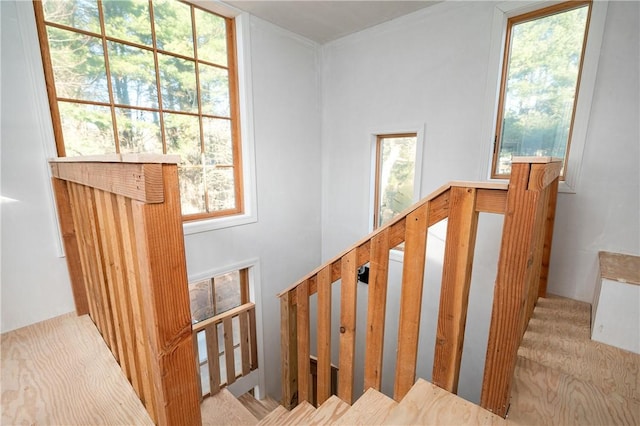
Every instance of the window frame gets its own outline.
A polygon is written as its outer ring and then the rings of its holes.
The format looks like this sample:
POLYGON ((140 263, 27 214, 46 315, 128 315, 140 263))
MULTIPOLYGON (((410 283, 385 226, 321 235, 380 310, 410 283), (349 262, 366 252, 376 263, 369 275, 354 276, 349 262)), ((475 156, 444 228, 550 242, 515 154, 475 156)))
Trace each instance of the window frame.
MULTIPOLYGON (((581 170, 582 160, 588 129, 588 124, 595 87, 599 59, 607 12, 608 0, 592 1, 587 40, 582 61, 579 92, 574 108, 574 119, 571 131, 571 155, 566 155, 566 163, 564 178, 559 185, 559 192, 575 194, 581 170)), ((510 1, 497 4, 494 10, 488 66, 485 107, 482 135, 486 156, 483 162, 484 177, 490 180, 505 181, 509 176, 502 176, 498 178, 492 176, 494 151, 498 112, 498 104, 504 57, 507 23, 509 18, 566 2, 567 1, 535 1, 514 2, 510 1)))
MULTIPOLYGON (((376 208, 375 199, 377 190, 376 177, 378 165, 377 154, 378 137, 382 136, 416 134, 416 140, 415 166, 414 175, 414 190, 412 203, 418 202, 421 196, 424 144, 424 136, 426 129, 426 123, 413 124, 393 126, 387 126, 380 128, 374 129, 368 133, 370 144, 370 155, 369 164, 370 168, 369 199, 369 205, 367 210, 368 222, 368 228, 371 233, 375 230, 374 213, 376 208)), ((395 248, 390 250, 390 260, 401 262, 403 261, 403 251, 395 248)))
MULTIPOLYGON (((227 33, 227 63, 225 68, 228 72, 230 112, 229 117, 232 141, 235 207, 231 209, 195 213, 182 215, 183 226, 186 234, 253 222, 257 220, 253 211, 255 192, 247 190, 247 182, 255 184, 252 171, 253 161, 244 158, 253 154, 253 128, 248 129, 250 146, 246 149, 243 131, 247 128, 243 124, 251 115, 244 106, 247 89, 240 77, 246 78, 250 73, 242 73, 239 63, 244 65, 247 61, 240 57, 240 52, 245 51, 240 45, 240 40, 246 43, 249 39, 248 34, 238 36, 239 26, 246 34, 248 25, 239 25, 240 12, 230 7, 217 5, 209 8, 207 3, 179 0, 191 8, 191 21, 195 19, 194 10, 199 9, 224 19, 227 33), (190 223, 201 223, 200 227, 189 227, 190 223), (247 203, 252 207, 247 211, 247 203), (244 98, 240 100, 244 90, 244 98)), ((58 156, 65 156, 64 140, 58 103, 68 101, 92 105, 102 105, 104 102, 67 99, 57 96, 52 66, 50 56, 47 27, 60 28, 95 37, 101 42, 104 50, 105 66, 109 96, 108 106, 111 110, 114 132, 114 149, 119 150, 117 123, 115 116, 115 108, 128 108, 134 110, 145 110, 149 108, 132 105, 121 105, 115 101, 108 72, 109 63, 106 45, 110 41, 120 43, 153 52, 158 67, 157 53, 167 54, 172 57, 181 58, 180 54, 163 51, 156 46, 153 22, 151 28, 154 42, 151 47, 139 45, 137 43, 105 35, 103 29, 99 34, 55 23, 49 23, 45 20, 42 0, 33 0, 33 7, 50 113, 52 122, 55 145, 55 150, 58 156)), ((198 111, 187 115, 197 116, 200 122, 200 144, 203 151, 202 117, 208 117, 202 110, 201 102, 198 102, 198 111)), ((161 123, 161 141, 166 152, 166 137, 161 123)), ((166 112, 177 112, 165 109, 158 105, 156 112, 161 116, 166 112)), ((197 73, 198 64, 201 60, 195 52, 193 59, 197 73)), ((104 16, 101 11, 98 17, 101 27, 104 28, 104 16)), ((160 99, 159 74, 156 70, 156 82, 160 99)), ((205 195, 205 206, 208 206, 207 191, 205 195)), ((151 19, 153 14, 150 1, 151 19)), ((201 90, 198 82, 197 92, 201 90)))

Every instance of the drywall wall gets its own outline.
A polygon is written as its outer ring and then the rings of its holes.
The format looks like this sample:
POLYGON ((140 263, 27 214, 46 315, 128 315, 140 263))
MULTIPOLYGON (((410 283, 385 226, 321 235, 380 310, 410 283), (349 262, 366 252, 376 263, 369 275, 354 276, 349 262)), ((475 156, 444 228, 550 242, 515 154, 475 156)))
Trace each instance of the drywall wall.
POLYGON ((55 152, 47 101, 44 92, 44 112, 41 103, 42 94, 38 90, 45 91, 31 2, 2 1, 0 5, 1 29, 1 195, 1 331, 4 332, 72 311, 74 307, 65 259, 61 256, 61 252, 50 185, 47 158, 53 156, 55 152))
MULTIPOLYGON (((368 232, 370 198, 370 135, 380 129, 403 129, 416 123, 424 123, 425 129, 421 192, 423 196, 450 180, 485 180, 487 175, 484 164, 486 142, 481 140, 484 123, 492 21, 496 2, 445 2, 322 46, 322 128, 323 182, 322 253, 324 259, 332 257, 368 232)), ((635 253, 640 249, 639 229, 638 104, 638 39, 638 4, 634 2, 610 2, 582 166, 575 194, 560 194, 549 284, 550 292, 586 301, 592 299, 597 252, 602 249, 635 253)), ((502 221, 490 217, 479 234, 472 290, 483 296, 469 311, 468 327, 479 327, 478 333, 469 333, 462 368, 475 374, 469 389, 460 384, 461 396, 478 401, 480 373, 485 355, 486 333, 478 323, 488 320, 495 270, 491 237, 500 232, 502 221)), ((400 292, 397 282, 391 284, 390 292, 400 292)), ((398 317, 398 310, 392 308, 389 315, 398 317)), ((424 344, 432 349, 434 342, 424 344)))
POLYGON ((257 223, 185 236, 188 273, 192 275, 255 258, 260 261, 263 329, 266 380, 268 394, 275 397, 280 396, 279 302, 275 295, 320 263, 320 132, 316 45, 257 18, 251 17, 251 59, 256 172, 257 176, 257 223))

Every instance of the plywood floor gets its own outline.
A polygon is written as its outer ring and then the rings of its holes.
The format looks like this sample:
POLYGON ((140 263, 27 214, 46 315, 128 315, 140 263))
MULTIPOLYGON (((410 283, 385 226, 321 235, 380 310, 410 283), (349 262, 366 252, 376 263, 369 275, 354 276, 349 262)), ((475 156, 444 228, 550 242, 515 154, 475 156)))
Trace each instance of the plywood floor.
POLYGON ((89 317, 69 314, 1 335, 1 402, 2 408, 1 425, 153 425, 152 421, 89 317))

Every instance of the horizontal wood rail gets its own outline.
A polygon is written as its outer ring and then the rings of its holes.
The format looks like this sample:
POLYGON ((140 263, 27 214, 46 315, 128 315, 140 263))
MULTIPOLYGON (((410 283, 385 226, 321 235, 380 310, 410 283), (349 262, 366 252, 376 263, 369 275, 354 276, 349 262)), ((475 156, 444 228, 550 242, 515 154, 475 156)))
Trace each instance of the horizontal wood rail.
POLYGON ((197 342, 197 335, 201 332, 205 334, 206 346, 206 362, 208 366, 209 391, 208 395, 212 396, 219 392, 221 388, 234 383, 238 377, 246 376, 252 371, 258 368, 257 347, 255 303, 249 302, 220 314, 197 323, 192 326, 194 342, 196 364, 198 368, 198 378, 200 379, 200 373, 201 359, 197 342), (239 336, 240 362, 239 372, 236 367, 234 336, 239 336), (226 379, 222 381, 220 358, 221 352, 224 356, 226 379), (220 352, 220 331, 222 331, 223 350, 220 352), (236 324, 234 318, 238 319, 236 324))
POLYGON ((112 155, 101 157, 60 158, 50 161, 53 185, 62 235, 77 313, 90 316, 154 422, 160 425, 201 425, 201 420, 192 335, 177 169, 178 156, 136 155, 112 155))
POLYGON ((320 406, 331 394, 332 284, 340 285, 339 354, 337 396, 352 404, 356 361, 364 365, 364 389, 381 388, 389 251, 404 242, 404 254, 397 339, 397 354, 393 398, 399 401, 415 383, 428 227, 448 218, 432 381, 452 393, 457 393, 479 212, 505 214, 488 346, 481 406, 505 417, 518 346, 539 293, 545 292, 555 211, 555 200, 562 161, 544 157, 514 159, 510 184, 490 183, 454 182, 442 187, 336 257, 327 262, 279 294, 281 305, 282 403, 287 409, 304 400, 311 402, 314 396, 320 406), (364 360, 355 360, 357 285, 357 268, 368 263, 370 267, 366 320, 364 360), (317 293, 317 365, 314 379, 315 389, 310 385, 310 296, 317 293))

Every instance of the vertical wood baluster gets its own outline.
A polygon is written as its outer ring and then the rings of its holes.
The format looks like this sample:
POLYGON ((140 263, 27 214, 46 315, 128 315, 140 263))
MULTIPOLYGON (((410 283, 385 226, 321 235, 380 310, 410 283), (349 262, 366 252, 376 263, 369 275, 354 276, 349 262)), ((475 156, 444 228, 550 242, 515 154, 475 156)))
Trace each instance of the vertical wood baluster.
POLYGON ((309 283, 307 279, 297 287, 296 292, 297 314, 297 326, 298 378, 298 403, 304 401, 311 402, 309 390, 310 368, 310 347, 309 300, 309 283))
POLYGON ((429 203, 426 203, 408 215, 406 220, 405 239, 405 251, 404 255, 398 336, 398 347, 396 367, 396 374, 394 388, 394 399, 399 402, 414 384, 416 367, 424 274, 429 203))
POLYGON ((355 351, 356 311, 357 299, 357 249, 353 249, 342 258, 341 275, 341 301, 340 324, 339 353, 338 395, 341 399, 350 404, 352 403, 355 359, 354 357, 355 351))
POLYGON ((331 396, 331 305, 332 301, 331 280, 331 267, 327 266, 318 272, 317 277, 318 306, 317 335, 317 348, 318 352, 317 363, 317 404, 319 406, 331 396))
POLYGON ((464 338, 473 260, 478 220, 478 214, 475 210, 476 198, 476 188, 451 187, 449 213, 445 251, 443 265, 443 271, 432 379, 433 383, 452 393, 457 393, 464 338))
POLYGON ((369 294, 367 315, 366 336, 365 366, 364 389, 373 388, 377 390, 381 389, 385 322, 389 257, 389 229, 387 228, 372 238, 371 247, 371 256, 369 278, 369 294))
POLYGON ((296 321, 297 317, 296 310, 296 306, 292 301, 293 290, 286 293, 281 296, 281 361, 282 362, 281 369, 282 399, 281 403, 285 408, 290 409, 297 405, 298 382, 297 381, 297 326, 296 321))

